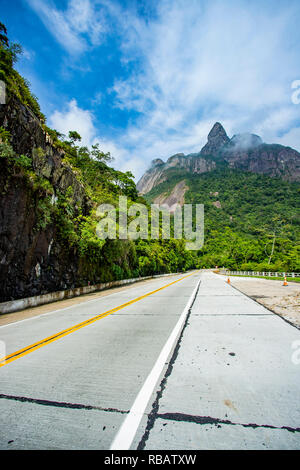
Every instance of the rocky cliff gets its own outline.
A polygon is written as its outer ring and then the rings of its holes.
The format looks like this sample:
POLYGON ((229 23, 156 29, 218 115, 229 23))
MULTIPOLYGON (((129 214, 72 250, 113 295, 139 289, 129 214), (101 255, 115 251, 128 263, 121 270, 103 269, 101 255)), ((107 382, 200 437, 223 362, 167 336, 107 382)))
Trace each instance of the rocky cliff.
POLYGON ((213 169, 216 167, 216 162, 205 158, 201 158, 198 154, 185 155, 181 153, 171 156, 166 163, 159 159, 153 160, 151 167, 142 177, 137 184, 137 188, 140 193, 144 194, 150 191, 154 187, 166 180, 168 176, 168 170, 175 168, 179 168, 187 170, 189 172, 199 173, 204 173, 213 169))
POLYGON ((184 169, 188 172, 201 174, 215 169, 218 164, 224 164, 232 168, 250 172, 266 174, 270 176, 277 177, 290 181, 300 181, 300 153, 289 147, 276 144, 265 144, 260 137, 254 134, 247 133, 234 135, 231 139, 227 136, 226 132, 221 124, 216 122, 208 135, 207 144, 197 153, 186 155, 181 153, 171 156, 165 163, 160 159, 153 160, 151 167, 142 177, 137 184, 137 188, 141 194, 146 194, 154 187, 167 180, 170 168, 184 169))
POLYGON ((203 147, 200 153, 204 156, 205 155, 215 155, 221 150, 224 145, 229 143, 230 141, 229 137, 227 136, 226 132, 223 127, 219 122, 216 122, 210 132, 209 132, 206 145, 203 147))
POLYGON ((11 133, 10 143, 17 155, 25 155, 32 160, 33 172, 24 172, 23 168, 12 167, 6 158, 0 158, 0 301, 46 293, 51 291, 69 288, 80 285, 79 262, 76 252, 58 238, 58 226, 54 222, 46 220, 47 212, 47 204, 55 205, 59 194, 65 194, 68 188, 72 188, 72 200, 75 208, 80 207, 84 214, 89 212, 89 204, 84 189, 69 166, 62 159, 64 152, 53 145, 51 139, 36 116, 12 94, 6 104, 0 106, 0 126, 11 133))

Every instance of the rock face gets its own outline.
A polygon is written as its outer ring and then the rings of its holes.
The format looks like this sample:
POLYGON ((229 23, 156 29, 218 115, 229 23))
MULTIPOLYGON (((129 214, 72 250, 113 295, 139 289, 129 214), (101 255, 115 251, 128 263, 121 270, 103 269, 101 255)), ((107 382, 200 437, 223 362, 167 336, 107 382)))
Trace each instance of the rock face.
POLYGON ((140 193, 143 194, 148 192, 155 186, 160 183, 164 181, 163 175, 163 171, 165 167, 165 163, 160 159, 157 159, 153 160, 150 168, 143 176, 139 181, 137 184, 137 188, 140 193), (157 162, 162 162, 158 164, 154 163, 157 162))
POLYGON ((214 155, 218 153, 222 147, 230 141, 230 140, 225 131, 222 125, 218 122, 216 122, 211 130, 208 135, 208 139, 207 144, 203 147, 201 151, 201 155, 214 155))
POLYGON ((177 205, 183 206, 184 202, 184 197, 185 193, 188 189, 187 183, 183 180, 178 183, 175 186, 172 190, 170 194, 165 194, 163 193, 158 196, 154 199, 154 203, 157 204, 164 205, 167 210, 171 213, 174 213, 176 209, 177 205))
POLYGON ((290 181, 300 181, 300 154, 294 149, 280 145, 274 144, 261 144, 261 145, 248 149, 237 149, 224 154, 225 157, 230 167, 252 172, 257 173, 263 173, 273 177, 280 177, 283 179, 290 181))
MULTIPOLYGON (((21 170, 12 172, 5 158, 0 158, 0 301, 25 297, 73 287, 80 285, 78 258, 73 249, 59 241, 57 234, 58 228, 54 223, 50 223, 44 228, 38 228, 40 214, 39 205, 43 200, 42 195, 31 187, 21 170)), ((35 176, 46 178, 54 189, 51 204, 55 204, 57 192, 64 194, 67 188, 72 185, 74 205, 81 206, 84 214, 89 212, 89 203, 86 198, 84 189, 74 175, 70 167, 64 164, 62 160, 63 152, 52 145, 49 137, 43 129, 39 120, 28 108, 21 104, 17 98, 11 97, 6 105, 0 105, 0 125, 11 133, 11 144, 17 155, 23 154, 32 157, 35 176)))
POLYGON ((207 142, 200 152, 193 154, 185 155, 181 153, 174 155, 168 159, 166 163, 159 159, 154 160, 155 164, 144 174, 137 184, 138 191, 142 194, 146 194, 154 187, 167 180, 170 168, 184 169, 189 172, 194 173, 204 173, 215 169, 218 163, 224 163, 233 168, 256 173, 263 173, 273 177, 278 177, 290 181, 300 181, 300 153, 291 148, 276 144, 265 144, 260 137, 250 133, 236 134, 231 139, 227 136, 226 132, 221 124, 217 121, 209 133, 207 142))
POLYGON ((181 153, 170 157, 165 164, 162 160, 158 159, 153 161, 161 160, 159 161, 163 162, 158 165, 152 165, 148 171, 142 177, 137 184, 137 188, 140 194, 144 194, 148 192, 155 186, 161 183, 167 179, 167 175, 166 170, 169 170, 173 168, 179 168, 184 169, 190 172, 197 173, 204 173, 213 169, 216 167, 216 162, 202 158, 197 154, 185 156, 185 155, 181 153))

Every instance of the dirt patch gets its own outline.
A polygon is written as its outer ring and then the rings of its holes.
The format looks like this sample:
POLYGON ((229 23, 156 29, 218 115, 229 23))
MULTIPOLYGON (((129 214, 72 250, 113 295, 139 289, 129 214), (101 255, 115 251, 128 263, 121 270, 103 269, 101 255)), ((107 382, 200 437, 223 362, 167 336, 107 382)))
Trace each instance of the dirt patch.
POLYGON ((171 213, 174 212, 177 206, 178 205, 182 206, 184 203, 184 198, 185 192, 189 189, 186 185, 184 180, 181 181, 175 185, 170 194, 168 195, 164 193, 160 195, 155 198, 154 203, 159 204, 165 204, 169 206, 169 210, 171 213))
POLYGON ((231 400, 227 399, 225 401, 224 399, 224 404, 228 407, 235 411, 237 414, 238 412, 238 411, 234 405, 231 400))
POLYGON ((283 282, 270 280, 252 278, 234 277, 230 277, 231 285, 235 287, 256 301, 284 318, 300 329, 300 287, 299 283, 288 282, 288 286, 283 286, 283 282))
POLYGON ((213 205, 217 208, 222 208, 220 201, 217 201, 213 202, 213 205))

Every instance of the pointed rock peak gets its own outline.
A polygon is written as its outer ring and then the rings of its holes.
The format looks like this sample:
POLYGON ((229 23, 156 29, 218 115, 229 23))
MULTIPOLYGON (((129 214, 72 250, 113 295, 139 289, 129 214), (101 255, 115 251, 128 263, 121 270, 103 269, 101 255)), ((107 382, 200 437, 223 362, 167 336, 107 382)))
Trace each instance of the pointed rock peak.
POLYGON ((206 145, 202 148, 201 153, 203 155, 216 155, 223 146, 228 143, 230 139, 227 135, 225 130, 222 125, 218 122, 216 122, 212 128, 208 135, 208 141, 206 145))
POLYGON ((216 137, 222 137, 229 140, 229 139, 224 128, 223 127, 219 122, 216 122, 212 128, 208 135, 208 141, 216 137))

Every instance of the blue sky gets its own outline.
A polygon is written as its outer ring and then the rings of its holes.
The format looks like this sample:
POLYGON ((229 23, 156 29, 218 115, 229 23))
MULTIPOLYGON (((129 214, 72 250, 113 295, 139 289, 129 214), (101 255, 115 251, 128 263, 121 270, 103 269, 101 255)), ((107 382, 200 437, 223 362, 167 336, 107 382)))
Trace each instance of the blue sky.
POLYGON ((300 38, 300 0, 281 1, 205 0, 1 0, 1 21, 6 24, 10 39, 22 44, 24 52, 17 65, 18 71, 29 80, 50 126, 64 133, 77 129, 86 145, 99 141, 102 149, 110 152, 115 159, 114 166, 119 169, 132 171, 138 180, 154 158, 167 158, 174 153, 199 151, 205 143, 207 134, 215 121, 221 121, 230 137, 234 134, 247 131, 257 133, 268 143, 276 142, 291 146, 300 151, 300 105, 292 102, 292 83, 300 78, 299 42, 300 38))

